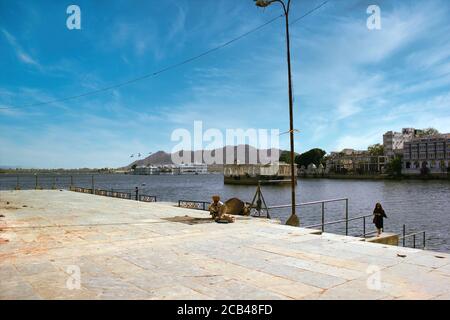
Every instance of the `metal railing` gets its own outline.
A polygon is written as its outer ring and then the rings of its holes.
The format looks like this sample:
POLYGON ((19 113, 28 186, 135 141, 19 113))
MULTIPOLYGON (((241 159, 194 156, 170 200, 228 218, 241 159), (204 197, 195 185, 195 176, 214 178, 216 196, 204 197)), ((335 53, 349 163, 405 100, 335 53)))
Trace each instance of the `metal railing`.
MULTIPOLYGON (((307 226, 303 226, 306 228, 312 228, 321 227, 321 231, 325 231, 325 226, 328 225, 341 223, 345 223, 346 236, 348 233, 348 222, 354 220, 364 218, 364 230, 365 228, 365 216, 353 218, 349 219, 348 214, 349 216, 349 211, 348 206, 349 198, 337 198, 335 199, 331 199, 315 201, 300 203, 296 205, 296 207, 307 206, 321 204, 321 223, 307 226), (345 218, 341 220, 337 220, 329 222, 325 222, 325 203, 340 202, 345 200, 345 218)), ((277 205, 275 206, 269 206, 268 209, 272 209, 289 208, 292 206, 290 205, 277 205)))
MULTIPOLYGON (((372 218, 374 214, 369 214, 349 218, 349 198, 339 198, 335 199, 332 199, 300 203, 295 206, 297 207, 321 204, 321 223, 313 224, 301 227, 308 228, 315 228, 320 227, 323 233, 326 226, 344 223, 345 225, 345 235, 349 236, 349 222, 360 220, 362 220, 362 234, 358 234, 357 236, 365 238, 372 235, 377 234, 376 230, 367 232, 366 223, 367 218, 372 218), (344 200, 345 204, 345 218, 331 221, 325 221, 325 203, 339 202, 344 200)), ((412 238, 414 249, 417 245, 417 238, 422 234, 422 248, 425 249, 426 243, 426 235, 425 231, 416 232, 410 234, 406 234, 406 226, 403 224, 403 235, 398 238, 402 240, 402 245, 406 247, 406 238, 412 238)), ((178 207, 202 210, 208 210, 209 202, 205 201, 185 200, 178 200, 178 207)), ((276 205, 267 207, 267 209, 273 209, 290 208, 292 205, 276 205)))
POLYGON ((70 187, 69 190, 71 191, 83 193, 88 193, 92 194, 93 193, 93 189, 89 188, 77 187, 70 187))
POLYGON ((156 196, 144 195, 140 194, 142 195, 139 195, 139 201, 146 202, 157 202, 157 198, 156 196))
POLYGON ((210 202, 203 201, 187 200, 178 200, 178 207, 193 209, 200 210, 208 210, 208 205, 209 207, 210 202))
POLYGON ((123 192, 111 190, 93 189, 89 188, 77 187, 70 187, 69 190, 72 191, 76 192, 87 193, 104 196, 131 200, 132 196, 130 192, 123 192))
POLYGON ((138 188, 135 189, 134 196, 132 192, 128 192, 118 191, 113 189, 111 190, 95 189, 71 186, 69 189, 71 191, 84 193, 88 193, 97 195, 117 198, 124 199, 140 201, 145 202, 157 202, 157 197, 155 196, 147 195, 143 194, 139 194, 138 188))
POLYGON ((408 234, 406 234, 406 226, 404 223, 402 231, 402 236, 401 236, 398 238, 402 240, 402 246, 405 247, 406 247, 406 239, 412 237, 413 241, 413 248, 416 248, 416 242, 417 236, 422 236, 422 249, 425 249, 426 245, 426 233, 425 231, 421 231, 408 234))
POLYGON ((336 220, 327 222, 322 221, 322 222, 323 223, 305 226, 303 227, 308 228, 315 228, 320 226, 323 233, 325 230, 324 226, 328 225, 332 225, 341 223, 345 223, 345 235, 349 235, 349 231, 348 224, 350 221, 361 220, 363 221, 362 226, 363 231, 362 236, 365 237, 370 234, 375 233, 373 232, 366 233, 366 218, 371 217, 373 216, 371 215, 365 215, 363 216, 359 216, 351 218, 346 217, 345 219, 336 220))
POLYGON ((17 175, 6 175, 0 177, 0 189, 5 190, 26 190, 33 189, 37 190, 50 189, 68 189, 71 187, 75 186, 75 182, 79 185, 89 186, 90 188, 94 188, 94 182, 96 174, 77 174, 71 175, 49 174, 21 174, 17 175))

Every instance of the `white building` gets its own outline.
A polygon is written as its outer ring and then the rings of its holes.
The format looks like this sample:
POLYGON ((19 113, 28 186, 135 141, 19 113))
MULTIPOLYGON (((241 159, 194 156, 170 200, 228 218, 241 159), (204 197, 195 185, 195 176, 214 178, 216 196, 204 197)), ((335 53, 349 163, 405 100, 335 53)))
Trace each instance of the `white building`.
POLYGON ((380 156, 372 155, 366 150, 356 150, 347 148, 342 150, 341 152, 331 152, 326 163, 326 167, 328 172, 340 173, 345 173, 350 172, 362 174, 365 173, 382 173, 384 170, 387 163, 387 156, 380 156))
POLYGON ((401 155, 403 151, 405 141, 408 142, 415 138, 419 131, 413 128, 403 128, 401 132, 388 131, 383 135, 383 139, 384 153, 387 157, 392 158, 396 155, 401 155))
POLYGON ((430 173, 444 173, 448 172, 450 165, 450 134, 438 134, 419 138, 415 138, 404 144, 403 157, 403 173, 410 174, 418 174, 424 171, 424 170, 430 173))
POLYGON ((202 163, 203 164, 197 164, 193 163, 195 164, 182 164, 178 166, 177 165, 177 170, 179 170, 179 174, 206 174, 207 172, 207 165, 202 163))
MULTIPOLYGON (((224 184, 240 184, 255 185, 259 182, 262 184, 290 183, 291 171, 291 165, 283 162, 275 162, 277 163, 259 164, 224 164, 224 184)), ((295 165, 294 170, 295 177, 297 177, 297 170, 295 165)))
POLYGON ((139 166, 134 169, 133 174, 138 175, 155 175, 160 174, 160 168, 159 168, 155 166, 139 166))

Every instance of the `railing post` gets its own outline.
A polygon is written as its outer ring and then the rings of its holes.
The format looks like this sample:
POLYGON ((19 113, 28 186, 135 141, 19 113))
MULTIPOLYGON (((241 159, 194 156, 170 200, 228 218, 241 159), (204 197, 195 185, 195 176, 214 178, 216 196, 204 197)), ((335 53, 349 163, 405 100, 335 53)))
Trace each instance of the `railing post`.
POLYGON ((363 236, 365 239, 366 235, 366 218, 364 215, 363 220, 363 236))
POLYGON ((405 247, 406 241, 405 237, 406 235, 406 226, 407 225, 403 224, 403 236, 402 240, 403 244, 403 247, 405 247))
POLYGON ((322 232, 324 232, 324 226, 325 228, 324 222, 325 224, 325 218, 324 214, 325 210, 324 206, 325 204, 326 203, 322 202, 322 232))
POLYGON ((56 178, 57 177, 53 176, 53 182, 52 189, 56 189, 56 178))
POLYGON ((16 190, 19 190, 20 188, 19 179, 19 175, 17 175, 16 190))
POLYGON ((346 200, 346 206, 345 217, 346 231, 346 235, 348 235, 348 197, 346 200))
POLYGON ((423 249, 425 249, 426 243, 426 239, 425 230, 423 233, 423 249))
POLYGON ((138 196, 139 190, 137 186, 135 189, 135 200, 138 201, 138 196))
POLYGON ((35 175, 35 187, 36 191, 38 188, 38 177, 36 173, 35 175))
POLYGON ((178 200, 178 207, 182 206, 181 205, 181 200, 178 200))
POLYGON ((73 177, 71 174, 70 179, 70 186, 72 189, 73 185, 73 177))
POLYGON ((416 234, 413 234, 413 248, 416 248, 416 234))
POLYGON ((92 175, 91 178, 92 192, 92 194, 96 193, 94 191, 94 175, 92 175))

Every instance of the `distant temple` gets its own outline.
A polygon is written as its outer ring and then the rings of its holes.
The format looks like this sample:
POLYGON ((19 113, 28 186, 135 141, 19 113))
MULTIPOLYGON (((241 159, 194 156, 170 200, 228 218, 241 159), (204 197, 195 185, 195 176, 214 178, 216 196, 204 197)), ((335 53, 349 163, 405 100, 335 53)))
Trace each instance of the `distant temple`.
MULTIPOLYGON (((224 184, 236 184, 257 185, 259 180, 261 184, 271 184, 290 183, 291 173, 291 165, 280 161, 279 163, 261 164, 228 164, 224 165, 224 184)), ((297 172, 295 172, 295 176, 297 176, 297 172)))

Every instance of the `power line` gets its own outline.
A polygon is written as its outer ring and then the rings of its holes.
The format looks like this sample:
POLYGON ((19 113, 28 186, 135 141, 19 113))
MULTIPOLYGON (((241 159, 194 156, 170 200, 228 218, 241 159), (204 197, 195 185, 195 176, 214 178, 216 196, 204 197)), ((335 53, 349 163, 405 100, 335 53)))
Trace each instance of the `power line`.
POLYGON ((303 15, 296 19, 294 19, 291 23, 290 21, 290 25, 292 25, 304 18, 315 11, 319 9, 323 6, 329 2, 329 0, 328 0, 326 1, 325 1, 316 7, 312 9, 303 15))
MULTIPOLYGON (((0 109, 14 109, 34 107, 66 101, 80 98, 97 94, 119 88, 152 77, 189 63, 212 53, 230 45, 270 24, 284 16, 284 14, 281 14, 254 28, 224 43, 197 55, 166 67, 157 71, 150 73, 119 83, 81 94, 70 96, 63 98, 40 102, 22 106, 0 107, 0 109)), ((327 0, 291 22, 291 25, 301 20, 316 11, 330 1, 327 0)))

